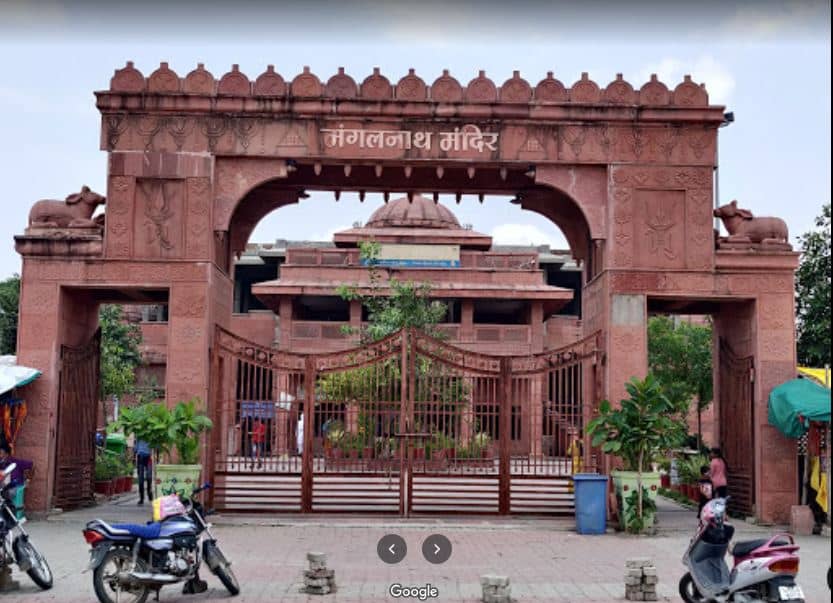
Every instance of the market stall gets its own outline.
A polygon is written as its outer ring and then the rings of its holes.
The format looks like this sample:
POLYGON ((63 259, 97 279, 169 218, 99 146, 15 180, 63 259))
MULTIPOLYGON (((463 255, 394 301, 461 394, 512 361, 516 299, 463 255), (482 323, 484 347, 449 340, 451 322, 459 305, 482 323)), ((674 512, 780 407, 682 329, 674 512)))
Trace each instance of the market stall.
POLYGON ((831 390, 813 380, 805 378, 798 378, 784 383, 773 389, 769 397, 768 410, 768 422, 788 437, 798 439, 806 435, 806 460, 803 464, 802 482, 799 486, 800 503, 808 505, 813 511, 816 524, 830 523, 830 497, 829 493, 830 467, 830 432, 831 390))

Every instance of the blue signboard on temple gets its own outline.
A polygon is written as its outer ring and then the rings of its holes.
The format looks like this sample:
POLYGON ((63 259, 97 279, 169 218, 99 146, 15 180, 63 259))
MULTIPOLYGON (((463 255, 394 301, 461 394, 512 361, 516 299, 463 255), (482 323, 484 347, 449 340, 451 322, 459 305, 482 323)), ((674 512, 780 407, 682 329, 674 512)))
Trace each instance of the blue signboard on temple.
MULTIPOLYGON (((373 260, 373 265, 389 267, 427 268, 460 268, 460 245, 430 244, 388 244, 384 243, 379 246, 378 257, 373 260)), ((370 261, 362 259, 362 265, 369 265, 370 261)))
POLYGON ((240 401, 240 414, 242 418, 246 418, 261 419, 265 420, 270 419, 274 419, 275 415, 275 403, 270 401, 240 401))

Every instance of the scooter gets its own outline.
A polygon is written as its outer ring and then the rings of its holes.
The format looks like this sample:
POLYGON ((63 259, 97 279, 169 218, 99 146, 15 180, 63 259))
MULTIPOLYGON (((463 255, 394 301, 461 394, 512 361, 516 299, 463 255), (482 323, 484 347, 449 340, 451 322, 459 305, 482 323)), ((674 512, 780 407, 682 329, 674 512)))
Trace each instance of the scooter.
POLYGON ((798 546, 790 534, 778 534, 770 538, 736 542, 732 548, 733 566, 730 572, 725 557, 735 528, 725 522, 727 498, 717 498, 710 501, 703 507, 698 528, 681 561, 690 570, 679 581, 679 594, 686 603, 758 603, 781 602, 804 603, 804 596, 801 587, 796 584, 795 577, 799 570, 798 546))
POLYGON ((12 476, 16 468, 16 463, 12 463, 0 472, 0 571, 4 571, 15 562, 21 570, 26 572, 30 577, 41 589, 47 590, 53 587, 53 576, 47 561, 31 542, 28 534, 22 526, 26 521, 25 517, 18 518, 18 510, 13 503, 13 492, 16 488, 12 481, 12 476))

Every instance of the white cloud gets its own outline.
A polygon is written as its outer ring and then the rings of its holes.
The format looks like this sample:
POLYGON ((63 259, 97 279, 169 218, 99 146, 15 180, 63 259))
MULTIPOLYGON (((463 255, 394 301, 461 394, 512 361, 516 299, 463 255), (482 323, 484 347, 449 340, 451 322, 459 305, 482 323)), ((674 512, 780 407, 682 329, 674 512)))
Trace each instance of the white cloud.
POLYGON ((728 19, 722 28, 726 34, 762 40, 782 38, 789 36, 798 36, 803 38, 826 31, 829 42, 830 7, 829 2, 819 2, 795 0, 778 3, 766 3, 743 5, 737 7, 733 16, 728 19), (824 27, 825 22, 829 27, 824 27))
POLYGON ((495 244, 504 245, 548 245, 555 248, 563 248, 567 247, 566 241, 560 233, 556 231, 548 233, 536 226, 529 224, 507 223, 497 226, 492 229, 491 234, 495 244))
POLYGON ((735 79, 728 68, 709 55, 705 55, 694 59, 682 59, 671 57, 664 58, 659 63, 644 68, 641 72, 642 81, 648 81, 651 74, 656 73, 659 79, 667 85, 671 91, 683 80, 684 75, 691 75, 693 80, 697 83, 704 83, 709 94, 709 100, 711 104, 728 104, 735 87, 735 79))

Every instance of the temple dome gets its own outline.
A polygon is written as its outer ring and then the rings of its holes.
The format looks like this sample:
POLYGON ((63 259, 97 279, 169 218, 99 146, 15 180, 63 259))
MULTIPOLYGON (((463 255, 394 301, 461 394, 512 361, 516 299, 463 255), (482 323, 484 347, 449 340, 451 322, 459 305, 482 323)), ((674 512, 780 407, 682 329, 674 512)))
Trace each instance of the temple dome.
POLYGON ((406 196, 395 200, 388 203, 374 212, 366 223, 364 228, 425 228, 448 229, 461 229, 460 224, 452 212, 444 206, 420 195, 414 195, 411 202, 406 196))

